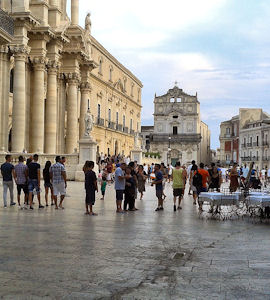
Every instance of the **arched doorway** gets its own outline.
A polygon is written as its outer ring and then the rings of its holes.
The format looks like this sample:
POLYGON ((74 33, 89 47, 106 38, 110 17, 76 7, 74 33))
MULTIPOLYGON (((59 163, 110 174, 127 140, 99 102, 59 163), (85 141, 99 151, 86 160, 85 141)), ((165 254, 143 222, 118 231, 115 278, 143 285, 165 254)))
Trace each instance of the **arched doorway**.
POLYGON ((178 150, 174 149, 172 149, 171 154, 171 162, 172 166, 175 166, 176 162, 180 161, 181 163, 181 154, 178 150))

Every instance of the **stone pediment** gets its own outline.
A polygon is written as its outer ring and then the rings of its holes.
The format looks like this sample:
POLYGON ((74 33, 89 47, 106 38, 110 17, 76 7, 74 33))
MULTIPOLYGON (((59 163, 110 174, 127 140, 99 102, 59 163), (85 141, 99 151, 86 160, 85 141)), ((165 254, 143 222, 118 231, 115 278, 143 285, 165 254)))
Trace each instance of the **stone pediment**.
POLYGON ((119 90, 123 93, 124 93, 124 86, 120 78, 119 80, 115 82, 113 86, 115 86, 113 87, 119 90))

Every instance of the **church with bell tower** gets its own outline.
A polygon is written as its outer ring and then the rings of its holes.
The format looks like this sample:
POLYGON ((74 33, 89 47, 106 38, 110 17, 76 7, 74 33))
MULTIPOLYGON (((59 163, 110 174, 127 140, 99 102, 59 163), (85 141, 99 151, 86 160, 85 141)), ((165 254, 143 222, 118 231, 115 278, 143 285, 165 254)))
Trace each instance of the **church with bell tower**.
POLYGON ((200 104, 197 95, 190 95, 186 93, 178 87, 176 82, 174 87, 165 94, 160 96, 155 95, 154 102, 154 126, 151 128, 142 126, 142 135, 144 135, 144 131, 147 131, 148 141, 148 152, 159 152, 163 162, 175 164, 178 161, 184 164, 189 163, 193 160, 207 164, 210 162, 210 131, 205 123, 201 121, 200 112, 200 104))

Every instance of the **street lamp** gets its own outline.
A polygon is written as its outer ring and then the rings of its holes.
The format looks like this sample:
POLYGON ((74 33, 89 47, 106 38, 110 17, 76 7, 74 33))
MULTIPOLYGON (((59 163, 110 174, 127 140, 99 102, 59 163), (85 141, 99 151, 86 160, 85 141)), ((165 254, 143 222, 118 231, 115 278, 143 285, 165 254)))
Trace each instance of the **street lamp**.
POLYGON ((170 164, 169 157, 170 159, 171 145, 171 136, 169 136, 168 141, 168 145, 167 160, 167 164, 170 164))

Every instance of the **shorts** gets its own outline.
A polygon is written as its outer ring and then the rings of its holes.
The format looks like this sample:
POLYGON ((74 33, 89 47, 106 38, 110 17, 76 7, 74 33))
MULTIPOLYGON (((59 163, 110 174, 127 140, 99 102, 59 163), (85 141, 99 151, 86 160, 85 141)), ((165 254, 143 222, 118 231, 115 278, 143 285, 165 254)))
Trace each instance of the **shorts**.
POLYGON ((100 192, 102 193, 102 196, 105 196, 105 190, 100 192))
POLYGON ((17 191, 18 195, 21 195, 21 190, 23 190, 24 194, 27 195, 28 193, 28 185, 26 184, 18 184, 17 187, 17 191))
POLYGON ((53 183, 53 194, 54 196, 58 196, 60 194, 61 196, 65 196, 66 194, 65 182, 62 182, 57 184, 53 183))
POLYGON ((48 183, 44 183, 44 187, 47 188, 52 188, 52 184, 47 182, 48 183))
POLYGON ((162 199, 163 194, 163 190, 156 190, 156 196, 158 199, 162 199))
POLYGON ((183 194, 183 188, 176 188, 174 189, 173 190, 173 196, 176 197, 181 197, 183 194))
POLYGON ((203 187, 197 189, 197 193, 198 195, 202 192, 207 192, 207 188, 203 187))
POLYGON ((29 193, 33 193, 34 189, 38 195, 40 193, 40 189, 38 185, 38 180, 36 179, 29 179, 28 186, 29 193))
POLYGON ((124 190, 116 190, 116 200, 118 201, 122 201, 124 197, 123 198, 124 192, 124 190))
POLYGON ((95 203, 95 189, 94 191, 90 190, 86 190, 86 194, 85 203, 89 205, 94 205, 95 203))

